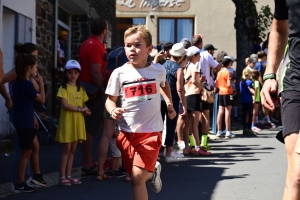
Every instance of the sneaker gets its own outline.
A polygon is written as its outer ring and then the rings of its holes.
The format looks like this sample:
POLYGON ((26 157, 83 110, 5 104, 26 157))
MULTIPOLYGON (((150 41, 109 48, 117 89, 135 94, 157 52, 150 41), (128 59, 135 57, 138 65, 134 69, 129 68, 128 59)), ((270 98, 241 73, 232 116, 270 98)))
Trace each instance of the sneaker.
POLYGON ((186 161, 186 160, 176 157, 165 157, 165 161, 166 163, 170 163, 177 162, 186 161))
POLYGON ((205 145, 201 146, 202 149, 208 151, 206 150, 211 150, 211 146, 207 145, 205 145))
POLYGON ((158 162, 156 162, 155 169, 155 171, 154 171, 152 179, 147 182, 149 183, 151 190, 155 193, 159 193, 161 191, 162 187, 162 182, 160 176, 160 175, 162 168, 161 164, 158 162))
POLYGON ((183 155, 189 155, 194 153, 194 151, 193 150, 189 148, 185 148, 183 151, 183 155))
POLYGON ((105 173, 107 175, 111 177, 122 178, 120 177, 124 177, 127 175, 125 174, 119 170, 109 170, 109 171, 105 173))
POLYGON ((261 129, 255 126, 254 126, 250 129, 253 131, 261 131, 261 129))
POLYGON ((199 150, 193 150, 193 154, 198 156, 203 155, 203 156, 207 156, 211 155, 211 152, 208 152, 200 148, 199 150))
POLYGON ((10 187, 11 192, 17 194, 22 192, 20 190, 16 190, 15 187, 16 186, 12 183, 10 187))
MULTIPOLYGON (((183 158, 185 156, 183 154, 179 153, 178 152, 173 150, 171 153, 171 157, 179 158, 183 158)), ((163 152, 163 157, 166 157, 166 151, 163 152)))
POLYGON ((179 142, 181 143, 177 143, 177 145, 179 149, 179 150, 183 150, 185 148, 185 144, 184 141, 179 142))
POLYGON ((42 186, 35 184, 30 181, 32 181, 32 177, 30 177, 27 181, 26 179, 26 184, 31 187, 36 188, 42 187, 42 186))
POLYGON ((35 188, 28 186, 24 180, 22 183, 18 184, 15 185, 15 189, 16 193, 26 192, 30 193, 31 192, 35 192, 35 188))
POLYGON ((226 138, 236 138, 236 135, 231 133, 230 134, 226 134, 225 137, 226 138))
POLYGON ((217 132, 216 137, 224 137, 225 134, 221 133, 218 133, 217 132))
POLYGON ((243 135, 246 136, 257 137, 257 133, 251 130, 243 130, 243 135))
POLYGON ((32 179, 31 179, 30 183, 41 186, 42 187, 47 187, 47 183, 44 181, 43 176, 42 174, 34 174, 32 179))

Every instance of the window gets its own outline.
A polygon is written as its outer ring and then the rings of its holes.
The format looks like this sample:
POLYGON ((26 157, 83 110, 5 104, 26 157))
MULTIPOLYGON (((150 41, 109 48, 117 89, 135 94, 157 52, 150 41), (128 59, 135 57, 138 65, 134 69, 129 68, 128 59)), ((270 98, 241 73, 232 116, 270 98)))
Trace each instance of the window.
POLYGON ((117 18, 116 21, 117 26, 116 24, 117 32, 117 40, 116 44, 119 46, 123 46, 124 44, 124 32, 125 32, 127 28, 131 27, 133 25, 142 24, 146 24, 146 18, 117 18))
MULTIPOLYGON (((59 7, 58 8, 58 13, 57 28, 58 32, 57 34, 59 38, 59 36, 61 31, 67 31, 68 33, 68 41, 65 41, 64 46, 63 44, 64 53, 64 57, 66 61, 70 59, 71 53, 71 45, 70 47, 71 41, 71 35, 70 30, 71 32, 70 23, 70 14, 66 12, 63 8, 59 7)), ((59 39, 58 37, 57 39, 59 39)))
POLYGON ((194 19, 192 18, 176 18, 178 19, 170 18, 159 18, 158 21, 159 25, 158 26, 158 44, 164 42, 168 42, 175 43, 180 42, 182 38, 187 38, 190 40, 192 39, 194 30, 194 19))

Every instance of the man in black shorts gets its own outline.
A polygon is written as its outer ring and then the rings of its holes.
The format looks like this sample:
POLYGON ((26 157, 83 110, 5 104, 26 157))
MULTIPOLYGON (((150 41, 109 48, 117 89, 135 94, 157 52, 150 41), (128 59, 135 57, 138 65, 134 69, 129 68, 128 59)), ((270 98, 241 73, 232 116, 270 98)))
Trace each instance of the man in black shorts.
POLYGON ((300 141, 299 137, 300 123, 300 52, 300 23, 300 14, 299 10, 300 6, 300 1, 288 0, 275 0, 275 10, 274 19, 270 35, 269 42, 268 62, 263 79, 265 81, 263 87, 261 94, 262 103, 268 110, 274 110, 275 108, 272 97, 277 91, 276 72, 284 54, 285 49, 287 42, 289 47, 287 52, 290 62, 286 64, 281 65, 280 70, 282 72, 280 78, 280 88, 282 112, 283 135, 288 159, 288 167, 286 180, 286 184, 283 197, 284 200, 296 200, 300 199, 300 141))

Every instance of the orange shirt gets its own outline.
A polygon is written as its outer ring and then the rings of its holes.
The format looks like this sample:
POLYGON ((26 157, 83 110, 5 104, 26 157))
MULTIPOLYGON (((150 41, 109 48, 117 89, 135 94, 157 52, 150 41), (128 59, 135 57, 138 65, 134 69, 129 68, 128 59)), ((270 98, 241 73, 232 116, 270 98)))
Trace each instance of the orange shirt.
POLYGON ((220 70, 217 75, 216 84, 216 88, 220 89, 219 90, 219 94, 222 95, 229 95, 233 93, 232 86, 228 86, 227 83, 229 79, 230 81, 230 73, 228 69, 224 68, 220 70))

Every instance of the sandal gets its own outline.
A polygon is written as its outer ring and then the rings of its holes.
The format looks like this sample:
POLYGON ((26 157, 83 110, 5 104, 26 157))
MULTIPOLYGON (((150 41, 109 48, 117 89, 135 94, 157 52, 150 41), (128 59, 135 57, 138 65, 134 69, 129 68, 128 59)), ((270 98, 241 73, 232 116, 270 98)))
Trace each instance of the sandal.
POLYGON ((81 179, 72 178, 71 176, 68 176, 67 179, 71 184, 75 184, 75 185, 83 183, 79 180, 81 179))
POLYGON ((98 174, 96 180, 96 181, 100 181, 109 180, 111 177, 105 174, 102 175, 98 174))
POLYGON ((64 176, 60 177, 59 184, 59 185, 66 186, 71 186, 71 182, 67 179, 65 178, 67 177, 64 176))

